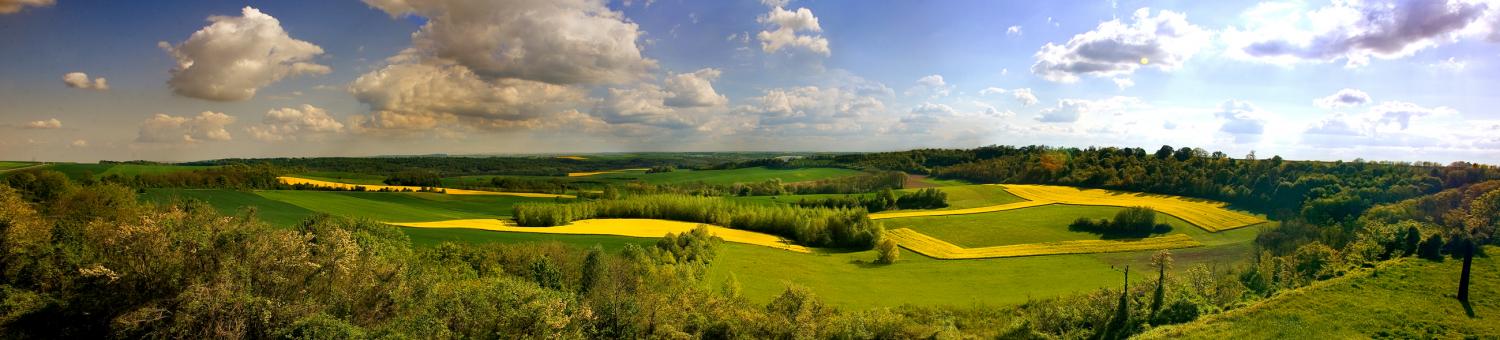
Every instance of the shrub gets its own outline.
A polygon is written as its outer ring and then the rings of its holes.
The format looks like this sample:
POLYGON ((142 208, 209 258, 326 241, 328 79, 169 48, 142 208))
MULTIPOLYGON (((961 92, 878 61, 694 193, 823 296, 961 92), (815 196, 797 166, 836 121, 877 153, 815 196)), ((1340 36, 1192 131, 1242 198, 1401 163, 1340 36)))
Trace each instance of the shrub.
POLYGON ((1418 256, 1426 259, 1438 261, 1442 261, 1442 254, 1441 254, 1444 243, 1443 238, 1438 234, 1433 234, 1420 244, 1418 251, 1418 256))
POLYGON ((877 249, 879 253, 876 263, 883 264, 892 264, 897 261, 900 253, 898 245, 894 239, 886 238, 879 242, 877 249))
POLYGON ((1129 207, 1117 213, 1113 220, 1107 219, 1094 220, 1086 218, 1079 218, 1070 225, 1070 230, 1088 232, 1117 237, 1144 237, 1158 233, 1166 233, 1172 229, 1169 225, 1155 222, 1156 213, 1154 209, 1147 207, 1129 207))

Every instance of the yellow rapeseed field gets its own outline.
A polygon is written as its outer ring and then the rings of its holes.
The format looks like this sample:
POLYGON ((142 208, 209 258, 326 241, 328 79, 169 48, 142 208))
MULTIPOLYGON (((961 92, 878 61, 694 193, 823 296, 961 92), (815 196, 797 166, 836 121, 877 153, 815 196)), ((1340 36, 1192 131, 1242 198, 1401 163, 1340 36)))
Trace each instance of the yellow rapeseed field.
POLYGON ((586 157, 578 156, 558 156, 555 158, 563 159, 578 160, 582 161, 587 159, 586 157))
POLYGON ((651 169, 645 168, 631 168, 629 169, 607 170, 603 171, 589 172, 576 172, 568 173, 568 177, 582 177, 603 174, 617 173, 630 172, 634 171, 636 172, 647 171, 651 169))
MULTIPOLYGON (((575 221, 567 225, 550 227, 522 227, 509 220, 489 219, 466 219, 431 222, 419 222, 387 223, 406 227, 429 228, 463 228, 510 232, 566 234, 607 235, 638 237, 661 237, 669 233, 683 233, 705 224, 655 219, 592 219, 575 221)), ((787 239, 767 234, 707 225, 711 233, 727 241, 769 247, 803 253, 811 253, 813 249, 798 245, 787 239)))
POLYGON ((975 208, 948 210, 908 210, 874 213, 869 215, 870 219, 883 219, 934 216, 972 214, 994 212, 1033 207, 1056 203, 1049 201, 1034 200, 975 208))
MULTIPOLYGON (((352 189, 358 186, 362 186, 368 191, 378 191, 384 188, 396 191, 406 190, 417 191, 422 187, 409 186, 365 185, 350 184, 286 176, 282 176, 277 178, 283 183, 291 185, 300 184, 305 184, 346 189, 352 189)), ((445 190, 446 194, 459 195, 498 195, 543 198, 554 198, 558 197, 567 198, 573 198, 576 196, 570 195, 538 193, 504 192, 457 189, 438 188, 445 190)))
POLYGON ((1176 196, 1114 191, 1098 189, 1083 189, 1063 186, 1003 184, 1003 188, 1015 195, 1032 201, 1080 205, 1119 206, 1125 207, 1136 206, 1150 207, 1160 212, 1171 215, 1211 232, 1215 232, 1233 229, 1266 222, 1266 220, 1255 216, 1226 209, 1226 203, 1207 200, 1195 199, 1176 196))
POLYGON ((900 246, 921 254, 938 259, 970 259, 1030 256, 1116 252, 1185 248, 1203 246, 1199 242, 1184 234, 1178 234, 1140 239, 1112 240, 1085 240, 1036 243, 974 248, 964 248, 932 237, 907 228, 888 230, 884 236, 895 239, 900 246))

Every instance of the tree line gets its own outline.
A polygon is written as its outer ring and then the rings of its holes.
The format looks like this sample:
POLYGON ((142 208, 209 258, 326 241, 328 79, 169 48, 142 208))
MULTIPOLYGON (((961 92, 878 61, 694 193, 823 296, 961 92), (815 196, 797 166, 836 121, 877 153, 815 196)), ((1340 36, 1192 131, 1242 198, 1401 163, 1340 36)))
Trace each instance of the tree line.
POLYGON ((879 224, 871 221, 863 209, 837 209, 758 205, 729 201, 721 198, 678 195, 647 195, 621 199, 568 203, 537 203, 517 204, 514 208, 514 216, 519 225, 531 227, 545 227, 563 225, 577 220, 597 218, 643 218, 705 223, 732 228, 766 233, 785 237, 805 246, 869 249, 878 242, 883 231, 879 224))
POLYGON ((836 197, 810 198, 802 198, 793 204, 798 206, 809 207, 853 209, 863 209, 869 212, 877 212, 898 209, 935 209, 948 207, 946 192, 937 189, 927 188, 915 192, 899 194, 893 190, 887 189, 881 191, 877 194, 861 195, 847 195, 836 197))

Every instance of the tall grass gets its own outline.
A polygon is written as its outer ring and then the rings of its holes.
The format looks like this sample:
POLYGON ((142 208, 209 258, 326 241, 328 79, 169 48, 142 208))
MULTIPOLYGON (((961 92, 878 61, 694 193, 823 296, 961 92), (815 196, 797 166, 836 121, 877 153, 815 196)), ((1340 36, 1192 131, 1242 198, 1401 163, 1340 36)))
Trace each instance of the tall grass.
POLYGON ((717 198, 680 195, 647 195, 631 197, 627 199, 555 204, 519 204, 514 207, 516 219, 521 226, 538 227, 563 225, 572 221, 593 218, 650 218, 714 224, 731 228, 767 233, 786 237, 806 246, 871 249, 879 239, 882 231, 880 226, 870 220, 866 212, 859 209, 838 209, 756 205, 740 203, 717 198))

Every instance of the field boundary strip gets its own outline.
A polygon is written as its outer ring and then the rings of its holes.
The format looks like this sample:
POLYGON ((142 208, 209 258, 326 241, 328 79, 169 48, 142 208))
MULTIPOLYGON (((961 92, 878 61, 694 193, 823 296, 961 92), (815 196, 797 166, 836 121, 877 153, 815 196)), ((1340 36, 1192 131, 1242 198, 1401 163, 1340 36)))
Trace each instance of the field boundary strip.
POLYGON ((1227 203, 1208 200, 1187 198, 1178 196, 1079 188, 1063 186, 1006 184, 1001 186, 1009 192, 1019 197, 1034 201, 1046 201, 1064 204, 1077 205, 1129 207, 1134 206, 1145 206, 1181 219, 1209 232, 1216 232, 1234 229, 1268 222, 1262 218, 1226 209, 1227 203))
POLYGON ((947 210, 914 210, 873 213, 868 216, 871 220, 898 218, 956 215, 976 214, 983 213, 995 212, 1033 207, 1053 204, 1058 202, 1039 200, 1026 201, 974 208, 947 210))
POLYGON ((887 230, 885 236, 894 239, 901 247, 935 259, 974 259, 1053 255, 1102 253, 1199 247, 1201 243, 1184 234, 1175 234, 1164 236, 1138 239, 1061 241, 974 248, 964 248, 907 228, 887 230))
POLYGON ((610 170, 590 172, 571 172, 567 174, 567 177, 582 177, 598 175, 603 174, 624 173, 629 172, 641 172, 648 171, 651 169, 645 168, 632 168, 628 169, 624 169, 610 170))
MULTIPOLYGON (((423 187, 411 186, 365 185, 344 183, 310 179, 290 176, 281 176, 277 178, 283 183, 290 185, 303 184, 344 189, 351 190, 356 187, 364 187, 367 191, 376 192, 382 189, 388 189, 394 191, 410 190, 411 191, 419 191, 423 187)), ((457 189, 436 187, 436 189, 443 189, 447 194, 454 195, 493 195, 527 197, 538 198, 575 198, 574 195, 539 193, 506 192, 475 190, 457 189)))
POLYGON ((490 219, 463 219, 431 222, 384 222, 393 225, 417 228, 455 228, 476 229, 503 232, 513 232, 559 234, 620 236, 650 238, 664 237, 667 233, 683 233, 688 232, 701 225, 706 226, 712 234, 730 242, 762 246, 802 253, 813 253, 813 248, 794 244, 791 240, 768 234, 697 223, 655 219, 590 219, 575 221, 567 225, 550 227, 520 227, 510 220, 490 219))

